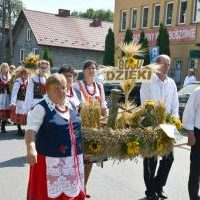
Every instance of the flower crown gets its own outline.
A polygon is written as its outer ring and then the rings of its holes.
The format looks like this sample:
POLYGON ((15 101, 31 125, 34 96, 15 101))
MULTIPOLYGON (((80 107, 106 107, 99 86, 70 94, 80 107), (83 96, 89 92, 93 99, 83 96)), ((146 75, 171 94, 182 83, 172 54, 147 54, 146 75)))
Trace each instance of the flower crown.
POLYGON ((49 66, 50 68, 50 64, 49 61, 45 60, 38 60, 36 63, 37 67, 39 68, 41 65, 46 64, 48 68, 49 66))

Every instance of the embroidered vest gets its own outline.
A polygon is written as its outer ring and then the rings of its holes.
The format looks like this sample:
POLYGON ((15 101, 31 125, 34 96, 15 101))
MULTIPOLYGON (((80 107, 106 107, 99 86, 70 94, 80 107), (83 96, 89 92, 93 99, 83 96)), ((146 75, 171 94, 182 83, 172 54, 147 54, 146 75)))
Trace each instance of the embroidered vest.
MULTIPOLYGON (((44 118, 43 122, 36 136, 36 147, 38 154, 39 154, 51 157, 66 157, 71 156, 71 145, 72 147, 71 140, 69 130, 69 123, 67 119, 65 119, 58 114, 57 114, 55 110, 51 111, 48 106, 45 100, 42 100, 39 104, 43 106, 45 110, 46 114, 44 118)), ((81 132, 81 121, 78 114, 76 110, 70 110, 70 115, 73 123, 73 127, 76 139, 76 144, 77 154, 79 154, 83 153, 82 141, 81 132)))
POLYGON ((17 94, 17 100, 24 101, 25 99, 26 92, 27 86, 27 84, 22 84, 18 81, 17 81, 20 85, 20 87, 17 94))
POLYGON ((44 84, 36 82, 32 79, 32 80, 34 84, 34 99, 39 99, 43 98, 43 97, 46 93, 46 84, 44 84))
POLYGON ((3 81, 2 80, 0 77, 0 94, 5 94, 6 91, 8 95, 9 94, 10 94, 9 86, 8 82, 6 83, 3 81))

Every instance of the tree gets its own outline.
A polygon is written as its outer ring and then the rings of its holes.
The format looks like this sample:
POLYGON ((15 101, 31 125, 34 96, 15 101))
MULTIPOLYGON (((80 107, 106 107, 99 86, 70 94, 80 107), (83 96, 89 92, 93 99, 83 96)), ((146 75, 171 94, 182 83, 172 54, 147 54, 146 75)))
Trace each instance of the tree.
MULTIPOLYGON (((124 39, 124 42, 128 44, 129 43, 133 41, 133 36, 132 31, 128 28, 127 28, 124 39)), ((125 56, 125 54, 122 50, 122 56, 125 56)))
POLYGON ((105 40, 105 48, 104 55, 103 64, 106 65, 114 66, 114 59, 115 47, 114 34, 111 28, 109 28, 108 33, 105 40))
POLYGON ((146 65, 150 64, 150 60, 149 49, 148 41, 146 37, 145 38, 145 34, 143 30, 140 35, 139 44, 141 44, 141 48, 144 49, 145 49, 145 54, 143 58, 144 60, 144 65, 146 65))
POLYGON ((157 46, 159 46, 159 54, 162 55, 160 54, 165 54, 169 56, 170 56, 170 48, 169 35, 166 27, 161 23, 159 28, 159 32, 157 40, 157 46))
POLYGON ((49 50, 50 49, 46 48, 44 50, 43 59, 44 59, 50 62, 50 66, 53 67, 53 60, 50 55, 49 50))
POLYGON ((133 41, 133 36, 132 31, 128 28, 126 31, 124 41, 125 43, 129 43, 133 41))
POLYGON ((104 21, 108 21, 112 22, 113 21, 113 17, 114 15, 112 11, 108 10, 98 9, 100 10, 95 10, 91 8, 90 8, 85 11, 87 12, 82 12, 74 11, 70 14, 73 16, 76 16, 84 18, 93 19, 96 15, 96 17, 100 18, 100 20, 104 21))

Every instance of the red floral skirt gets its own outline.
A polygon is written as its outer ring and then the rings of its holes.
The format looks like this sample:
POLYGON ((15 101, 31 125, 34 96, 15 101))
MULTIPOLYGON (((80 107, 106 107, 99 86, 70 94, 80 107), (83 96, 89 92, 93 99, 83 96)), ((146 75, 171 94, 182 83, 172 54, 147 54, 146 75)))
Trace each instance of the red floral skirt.
POLYGON ((0 110, 0 119, 5 120, 5 119, 9 119, 10 117, 10 110, 0 110))
POLYGON ((10 117, 11 121, 17 124, 24 125, 26 125, 27 115, 19 114, 15 113, 15 110, 11 110, 10 115, 10 117))
POLYGON ((53 198, 49 198, 47 194, 47 188, 46 169, 46 165, 45 156, 39 155, 38 154, 37 160, 37 164, 30 166, 30 174, 29 179, 27 196, 27 200, 84 200, 85 198, 85 194, 82 192, 80 192, 78 196, 74 197, 69 197, 62 193, 59 197, 53 198))

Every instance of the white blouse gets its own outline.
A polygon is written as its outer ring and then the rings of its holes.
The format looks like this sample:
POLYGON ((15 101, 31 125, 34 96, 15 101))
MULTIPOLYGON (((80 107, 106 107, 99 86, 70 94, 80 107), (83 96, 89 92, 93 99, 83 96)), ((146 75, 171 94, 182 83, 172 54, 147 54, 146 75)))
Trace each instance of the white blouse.
MULTIPOLYGON (((16 79, 16 80, 13 86, 11 96, 11 100, 10 104, 12 105, 16 105, 16 113, 21 114, 25 114, 25 105, 24 101, 18 100, 17 99, 17 95, 20 88, 21 84, 23 84, 23 80, 20 78, 16 79)), ((25 85, 27 83, 26 81, 25 85)))
POLYGON ((194 130, 194 126, 195 127, 199 129, 200 129, 200 87, 198 87, 192 92, 184 110, 182 122, 183 122, 183 127, 188 130, 194 130))
POLYGON ((40 99, 34 99, 34 82, 45 84, 46 82, 46 77, 38 77, 38 75, 33 77, 32 77, 29 82, 27 88, 27 90, 25 100, 25 113, 28 113, 32 107, 40 101, 42 100, 40 99))
MULTIPOLYGON (((89 96, 93 98, 100 97, 101 95, 102 100, 101 104, 101 108, 107 108, 107 103, 105 99, 105 94, 104 90, 103 85, 102 83, 98 83, 98 86, 96 82, 95 81, 96 92, 93 96, 89 95, 86 89, 85 85, 83 81, 80 81, 82 87, 85 93, 89 96)), ((81 103, 84 103, 86 101, 84 97, 84 96, 80 90, 78 82, 77 81, 74 85, 75 90, 80 92, 81 94, 81 103)), ((87 85, 88 92, 89 91, 92 95, 94 92, 94 88, 92 83, 91 85, 87 85)))
POLYGON ((170 78, 168 77, 163 81, 162 82, 156 74, 154 74, 152 79, 151 82, 146 83, 142 83, 140 91, 141 104, 142 103, 148 100, 150 100, 156 101, 156 102, 160 100, 166 104, 166 106, 167 112, 176 116, 179 117, 178 111, 179 109, 179 105, 177 89, 175 82, 170 78))

